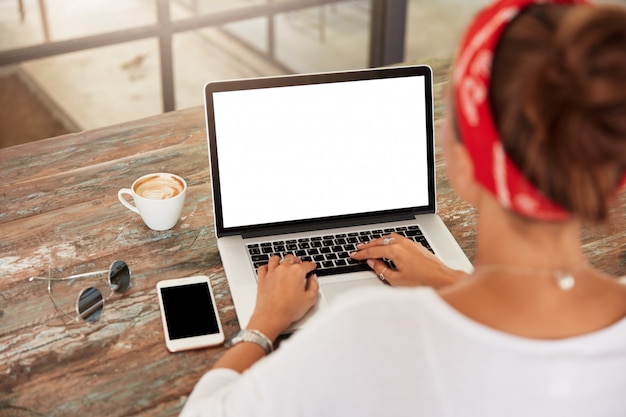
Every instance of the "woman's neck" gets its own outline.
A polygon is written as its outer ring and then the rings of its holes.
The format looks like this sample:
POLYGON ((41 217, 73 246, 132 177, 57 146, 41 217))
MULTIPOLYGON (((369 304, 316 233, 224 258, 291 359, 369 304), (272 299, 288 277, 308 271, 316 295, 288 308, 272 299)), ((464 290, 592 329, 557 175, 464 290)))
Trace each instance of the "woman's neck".
POLYGON ((543 269, 548 269, 572 271, 580 268, 585 262, 585 258, 582 252, 580 238, 580 222, 574 219, 561 222, 543 222, 528 220, 506 211, 499 207, 494 207, 486 213, 479 214, 479 218, 476 248, 474 259, 475 266, 488 265, 502 265, 543 269))

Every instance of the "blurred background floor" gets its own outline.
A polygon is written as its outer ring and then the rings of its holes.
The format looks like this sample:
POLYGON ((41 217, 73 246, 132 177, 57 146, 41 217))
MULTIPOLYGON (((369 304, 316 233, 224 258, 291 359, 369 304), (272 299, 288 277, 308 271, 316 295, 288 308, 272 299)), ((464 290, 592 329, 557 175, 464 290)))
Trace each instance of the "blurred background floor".
POLYGON ((49 110, 25 84, 13 70, 12 72, 0 76, 0 119, 1 147, 11 146, 30 141, 52 136, 57 136, 68 132, 61 122, 51 114, 49 110), (21 122, 31 119, 32 123, 21 122))

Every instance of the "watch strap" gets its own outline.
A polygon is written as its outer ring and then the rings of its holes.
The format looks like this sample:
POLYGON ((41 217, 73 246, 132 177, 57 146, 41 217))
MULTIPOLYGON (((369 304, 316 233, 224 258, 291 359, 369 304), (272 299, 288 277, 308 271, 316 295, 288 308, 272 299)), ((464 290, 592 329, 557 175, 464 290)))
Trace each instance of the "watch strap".
POLYGON ((239 343, 246 342, 253 343, 257 344, 263 348, 267 355, 273 351, 273 345, 270 339, 261 332, 257 330, 253 329, 241 329, 231 337, 229 341, 228 346, 229 347, 233 346, 239 343))

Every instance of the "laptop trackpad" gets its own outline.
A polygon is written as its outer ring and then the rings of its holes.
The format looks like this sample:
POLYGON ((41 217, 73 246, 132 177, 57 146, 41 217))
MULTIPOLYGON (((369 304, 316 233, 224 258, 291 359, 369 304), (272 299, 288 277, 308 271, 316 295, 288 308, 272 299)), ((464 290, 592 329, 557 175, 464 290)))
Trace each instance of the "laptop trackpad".
POLYGON ((366 279, 350 280, 350 281, 321 284, 321 290, 329 303, 333 303, 336 297, 342 297, 351 291, 358 289, 369 287, 376 287, 380 288, 385 285, 376 278, 370 278, 366 279))

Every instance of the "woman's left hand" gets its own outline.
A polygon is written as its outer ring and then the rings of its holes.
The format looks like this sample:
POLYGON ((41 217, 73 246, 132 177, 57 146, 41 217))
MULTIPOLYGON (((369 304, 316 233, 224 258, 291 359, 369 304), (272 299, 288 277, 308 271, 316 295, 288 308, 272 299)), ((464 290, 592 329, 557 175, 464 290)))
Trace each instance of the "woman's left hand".
POLYGON ((393 286, 423 286, 442 287, 453 283, 465 276, 464 272, 451 269, 442 263, 441 260, 421 245, 400 235, 394 233, 357 246, 357 251, 351 255, 354 260, 367 260, 368 264, 379 277, 393 286), (383 259, 393 262, 394 268, 388 266, 383 259))
POLYGON ((303 317, 315 304, 317 300, 319 287, 316 276, 313 272, 316 266, 315 262, 303 262, 298 258, 292 255, 287 255, 283 260, 276 256, 271 258, 268 264, 260 267, 258 271, 258 281, 256 305, 248 327, 258 329, 271 338, 276 337, 292 323, 303 317))

